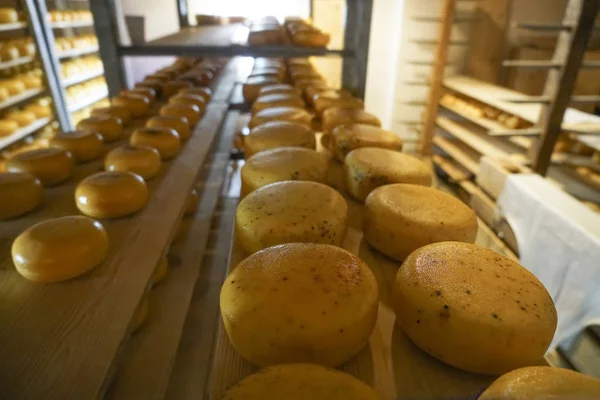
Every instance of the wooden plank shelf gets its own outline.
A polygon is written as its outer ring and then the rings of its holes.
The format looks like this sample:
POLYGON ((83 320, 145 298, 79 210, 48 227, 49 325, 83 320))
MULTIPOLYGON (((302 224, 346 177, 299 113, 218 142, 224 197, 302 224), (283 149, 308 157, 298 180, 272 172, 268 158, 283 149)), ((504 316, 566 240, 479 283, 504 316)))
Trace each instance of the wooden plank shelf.
MULTIPOLYGON (((74 202, 73 192, 78 182, 85 177, 102 169, 102 159, 78 166, 73 177, 60 186, 45 189, 45 202, 40 209, 18 219, 3 222, 3 228, 0 232, 0 293, 6 300, 0 306, 3 323, 0 332, 0 355, 5 361, 5 368, 0 369, 0 398, 46 398, 50 392, 56 398, 90 399, 102 397, 116 366, 115 362, 131 329, 130 322, 145 292, 158 259, 172 238, 175 224, 180 218, 190 190, 225 114, 227 106, 220 104, 210 104, 205 115, 176 159, 165 163, 157 177, 148 182, 149 200, 143 210, 129 217, 102 221, 109 235, 110 249, 107 258, 95 269, 82 277, 58 284, 44 285, 27 281, 14 270, 10 254, 11 241, 27 227, 46 219, 66 215, 79 214, 74 202)), ((144 120, 138 120, 131 128, 141 125, 144 120)))
POLYGON ((469 171, 475 175, 477 175, 479 171, 479 154, 474 151, 469 147, 457 140, 453 140, 439 136, 434 136, 432 140, 433 144, 469 171))
POLYGON ((17 94, 19 95, 12 96, 5 100, 0 103, 0 111, 13 106, 19 104, 32 98, 44 92, 44 89, 30 89, 17 94))
POLYGON ((94 24, 92 20, 88 21, 69 21, 53 22, 49 25, 53 29, 63 29, 80 28, 93 27, 94 24))
POLYGON ((64 51, 58 52, 57 55, 58 58, 61 59, 73 57, 95 53, 99 51, 99 47, 91 47, 87 48, 79 49, 75 49, 64 51))
POLYGON ((108 88, 98 91, 94 95, 86 97, 85 101, 73 102, 68 103, 68 111, 72 113, 81 110, 94 104, 108 97, 109 93, 108 92, 108 88))
POLYGON ((3 70, 32 62, 33 62, 34 58, 29 56, 27 57, 21 57, 13 60, 2 62, 0 62, 0 70, 3 70))
POLYGON ((0 138, 0 150, 1 150, 29 136, 47 125, 51 122, 51 118, 42 118, 35 121, 31 124, 25 127, 18 130, 12 134, 8 136, 0 138))
POLYGON ((61 82, 64 87, 66 87, 81 83, 103 75, 104 71, 102 68, 97 70, 87 71, 83 74, 79 74, 71 76, 62 80, 61 82))

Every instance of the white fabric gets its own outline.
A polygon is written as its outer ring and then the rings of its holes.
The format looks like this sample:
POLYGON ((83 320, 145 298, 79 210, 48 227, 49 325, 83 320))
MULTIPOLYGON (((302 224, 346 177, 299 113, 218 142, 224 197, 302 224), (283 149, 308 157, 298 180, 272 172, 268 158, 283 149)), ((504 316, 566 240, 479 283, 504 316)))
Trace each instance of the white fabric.
POLYGON ((553 298, 558 312, 558 325, 552 347, 580 332, 585 326, 600 322, 600 216, 569 195, 537 175, 509 175, 498 201, 499 210, 514 230, 519 248, 521 263, 541 280, 553 298))

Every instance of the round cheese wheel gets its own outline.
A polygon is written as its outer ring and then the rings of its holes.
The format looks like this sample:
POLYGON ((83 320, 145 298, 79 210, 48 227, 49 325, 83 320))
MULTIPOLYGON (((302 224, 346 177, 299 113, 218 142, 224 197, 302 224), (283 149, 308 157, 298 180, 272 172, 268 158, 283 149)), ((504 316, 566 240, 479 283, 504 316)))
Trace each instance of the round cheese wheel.
POLYGON ((222 286, 220 300, 221 315, 227 332, 232 344, 241 355, 256 366, 266 366, 285 363, 308 362, 332 367, 340 365, 358 353, 367 343, 375 325, 378 308, 378 294, 377 281, 366 263, 351 253, 337 246, 308 243, 289 243, 267 248, 248 257, 236 266, 222 286))
POLYGON ((6 24, 15 23, 19 21, 17 11, 13 8, 0 8, 0 24, 6 24))
POLYGON ((148 193, 145 182, 142 177, 133 173, 124 171, 109 171, 96 173, 86 178, 79 183, 75 192, 75 198, 78 209, 84 214, 94 218, 117 218, 129 215, 138 211, 144 207, 147 201, 148 193))
POLYGON ((282 147, 302 147, 315 150, 316 146, 316 140, 314 132, 305 125, 293 122, 283 121, 272 121, 253 128, 250 132, 244 139, 244 144, 246 157, 250 157, 255 154, 262 151, 282 147))
POLYGON ((252 109, 252 114, 255 114, 260 111, 269 108, 284 106, 287 107, 293 107, 304 108, 305 106, 304 102, 301 97, 297 94, 287 94, 278 93, 272 94, 260 95, 253 104, 252 109))
POLYGON ((26 57, 35 55, 36 51, 36 47, 34 43, 31 41, 21 41, 14 44, 17 48, 20 57, 26 57))
POLYGON ((360 380, 351 375, 329 368, 313 364, 284 364, 265 368, 243 379, 225 393, 223 400, 254 400, 275 399, 298 400, 382 400, 377 392, 360 380))
POLYGON ((0 173, 0 220, 3 220, 17 217, 37 208, 43 201, 44 194, 41 182, 36 178, 29 174, 23 173, 0 173))
POLYGON ((325 111, 331 108, 356 109, 364 109, 364 103, 360 99, 353 97, 346 92, 334 91, 326 91, 313 94, 312 103, 316 114, 322 117, 325 111))
POLYGON ((70 152, 73 156, 76 163, 83 163, 97 158, 102 154, 104 142, 102 136, 98 133, 90 131, 75 131, 71 132, 59 132, 50 141, 50 145, 53 147, 58 147, 70 152))
POLYGON ((286 181, 267 185, 260 188, 247 195, 239 204, 236 211, 236 222, 238 237, 244 249, 249 253, 253 253, 261 249, 278 244, 297 242, 331 244, 339 246, 343 243, 348 225, 346 200, 336 191, 325 185, 315 182, 293 181, 286 181))
POLYGON ((204 114, 206 106, 206 102, 202 96, 191 94, 180 94, 182 93, 171 96, 168 102, 170 104, 189 104, 196 105, 200 110, 202 115, 204 114))
POLYGON ((167 160, 175 157, 181 151, 181 142, 178 134, 174 129, 166 128, 141 128, 135 130, 130 139, 130 143, 133 145, 139 145, 152 147, 159 151, 162 160, 167 160))
POLYGON ((24 85, 26 89, 34 89, 41 88, 42 86, 42 78, 37 76, 29 75, 25 75, 27 76, 23 76, 19 77, 19 78, 24 85))
POLYGON ((142 300, 139 306, 134 315, 132 321, 132 333, 136 333, 143 325, 148 318, 149 310, 149 304, 147 296, 142 300))
POLYGON ((156 100, 156 92, 153 88, 147 87, 134 87, 134 88, 121 91, 120 95, 127 94, 136 94, 141 95, 147 97, 150 102, 151 103, 156 100))
POLYGON ((10 79, 12 80, 7 80, 2 82, 1 85, 7 89, 9 93, 10 96, 13 96, 17 95, 26 90, 24 83, 22 81, 14 79, 10 79))
POLYGON ((8 172, 24 172, 32 175, 39 179, 44 186, 51 186, 56 185, 66 180, 72 175, 74 168, 74 161, 71 153, 63 149, 53 147, 32 150, 15 154, 8 159, 6 163, 6 168, 8 172))
POLYGON ((186 202, 186 204, 184 212, 184 216, 189 216, 195 213, 198 207, 199 196, 197 190, 193 188, 186 202))
POLYGON ((191 104, 169 104, 161 107, 159 114, 162 116, 173 116, 184 117, 188 120, 190 127, 194 127, 198 122, 202 116, 202 112, 198 106, 191 104))
POLYGON ((81 120, 77 125, 78 130, 98 132, 100 134, 105 142, 110 142, 118 140, 123 136, 123 125, 121 120, 117 117, 106 115, 95 115, 81 120))
POLYGON ((164 73, 156 72, 156 73, 148 75, 145 77, 144 81, 152 80, 156 80, 162 82, 163 86, 163 90, 165 84, 172 79, 174 79, 172 75, 168 73, 164 73))
POLYGON ((299 91, 291 85, 287 84, 274 84, 270 85, 264 86, 259 89, 258 96, 259 97, 266 95, 280 94, 295 95, 299 95, 299 91))
POLYGON ((537 364, 542 359, 552 340, 557 324, 557 313, 551 297, 541 282, 529 271, 517 263, 491 250, 467 243, 453 242, 441 242, 419 248, 407 257, 398 271, 396 279, 396 309, 400 327, 416 345, 433 356, 448 364, 471 372, 494 375, 501 374, 517 368, 537 364))
POLYGON ((241 171, 241 182, 242 180, 241 193, 242 197, 255 190, 261 187, 272 183, 291 180, 306 181, 310 181, 322 183, 327 183, 329 160, 328 156, 310 149, 295 147, 282 147, 260 152, 247 159, 241 171))
POLYGON ((0 86, 0 101, 4 101, 8 99, 10 96, 9 92, 7 88, 3 86, 0 86))
POLYGON ((11 43, 7 43, 0 47, 0 56, 3 62, 4 61, 8 61, 18 59, 20 56, 18 49, 15 45, 11 43))
POLYGON ((128 93, 130 94, 124 94, 116 97, 112 99, 112 104, 116 106, 121 106, 127 109, 131 112, 132 116, 136 118, 144 116, 149 110, 150 106, 150 102, 148 97, 138 94, 128 93))
POLYGON ((19 129, 19 125, 16 121, 12 120, 4 119, 0 119, 0 137, 3 137, 8 136, 12 134, 19 129))
POLYGON ((91 111, 91 116, 105 116, 116 117, 120 119, 123 125, 130 123, 133 117, 131 112, 126 108, 122 106, 109 106, 107 107, 96 108, 91 111))
POLYGON ((167 256, 161 256, 152 276, 151 275, 150 282, 151 286, 155 286, 167 277, 168 271, 169 266, 167 256))
POLYGON ((206 87, 195 87, 193 88, 185 88, 181 89, 179 93, 182 94, 190 94, 200 96, 204 98, 206 104, 207 103, 209 102, 212 96, 212 92, 210 88, 206 87))
POLYGON ((600 394, 600 379, 599 379, 566 369, 543 366, 532 366, 513 370, 503 375, 497 379, 479 396, 478 400, 501 400, 552 399, 565 399, 594 400, 599 398, 600 394))
POLYGON ((370 192, 381 186, 396 183, 401 183, 431 186, 433 178, 432 173, 425 163, 415 157, 392 150, 367 147, 351 151, 346 157, 344 163, 344 168, 346 179, 346 187, 350 195, 363 203, 370 192))
POLYGON ((10 112, 6 115, 6 119, 15 121, 21 127, 25 127, 33 123, 37 118, 35 114, 31 112, 27 111, 14 111, 10 112))
POLYGON ((249 123, 249 128, 253 128, 265 123, 273 121, 283 121, 294 122, 305 125, 306 127, 310 128, 312 124, 312 115, 302 108, 294 107, 272 107, 260 111, 253 115, 249 123))
POLYGON ((384 130, 375 126, 363 124, 348 124, 337 126, 333 131, 330 138, 329 146, 336 157, 340 162, 344 162, 346 155, 354 149, 363 148, 382 148, 394 150, 398 152, 402 150, 403 142, 397 135, 392 132, 384 130))
POLYGON ((412 252, 421 247, 432 243, 446 241, 455 241, 473 243, 476 238, 478 227, 476 215, 471 209, 456 198, 446 193, 436 189, 423 186, 406 184, 391 184, 374 189, 367 197, 365 203, 363 222, 363 230, 365 239, 375 248, 384 254, 394 259, 402 261, 412 252))
POLYGON ((371 125, 377 127, 381 126, 380 120, 375 116, 361 109, 345 108, 339 108, 330 108, 323 112, 321 117, 322 123, 322 128, 324 133, 331 133, 335 127, 346 124, 356 124, 371 125))
POLYGON ((194 86, 191 82, 184 80, 177 80, 173 81, 167 81, 164 87, 164 95, 168 98, 176 94, 182 89, 186 88, 190 88, 194 86))
POLYGON ((151 179, 157 175, 162 164, 160 154, 157 149, 148 146, 138 145, 124 145, 111 150, 105 157, 104 163, 106 171, 128 171, 136 174, 147 180, 151 179))
POLYGON ((160 80, 156 79, 147 78, 142 81, 135 84, 136 89, 137 88, 149 88, 155 91, 155 92, 157 96, 161 96, 164 88, 164 82, 160 80))
POLYGON ((47 105, 37 104, 27 104, 29 105, 25 106, 25 110, 34 114, 36 119, 45 118, 51 118, 53 113, 51 107, 47 105))
POLYGON ((12 244, 12 258, 17 271, 25 278, 32 281, 47 283, 66 281, 86 273, 101 263, 106 257, 109 247, 108 235, 103 226, 98 221, 82 216, 66 216, 47 220, 34 225, 19 235, 12 244))
POLYGON ((265 86, 281 83, 281 79, 271 76, 262 76, 258 75, 248 77, 247 81, 243 84, 242 88, 242 92, 244 99, 247 103, 253 103, 256 99, 261 88, 265 86))
POLYGON ((146 123, 146 127, 151 128, 169 128, 175 130, 178 134, 181 140, 187 140, 191 135, 191 130, 187 118, 180 116, 157 116, 149 119, 146 123))

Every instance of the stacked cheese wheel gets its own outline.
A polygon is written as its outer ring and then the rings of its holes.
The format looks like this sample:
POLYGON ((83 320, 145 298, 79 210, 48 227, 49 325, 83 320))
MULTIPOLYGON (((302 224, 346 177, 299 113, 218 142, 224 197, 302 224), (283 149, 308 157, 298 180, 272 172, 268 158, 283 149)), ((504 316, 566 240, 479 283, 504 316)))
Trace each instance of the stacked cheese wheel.
POLYGON ((64 37, 56 38, 54 45, 55 45, 55 49, 59 56, 62 54, 71 52, 72 51, 84 51, 88 50, 92 51, 98 47, 98 41, 97 37, 93 34, 87 34, 71 37, 64 37))
POLYGON ((499 374, 537 363, 547 350, 556 326, 556 312, 551 297, 537 278, 520 265, 492 251, 473 245, 478 230, 475 213, 456 198, 432 187, 432 170, 417 158, 401 153, 402 143, 394 133, 381 129, 379 119, 363 110, 363 102, 343 91, 329 88, 309 61, 301 59, 287 60, 257 59, 243 92, 252 105, 251 132, 243 139, 247 159, 242 171, 242 199, 236 211, 237 240, 249 256, 234 268, 221 289, 221 313, 228 336, 239 354, 259 367, 268 367, 263 374, 279 374, 283 371, 294 371, 298 376, 278 376, 279 383, 263 382, 259 375, 249 377, 229 393, 230 398, 250 398, 291 385, 301 385, 303 363, 335 367, 353 357, 366 343, 376 321, 377 285, 370 270, 360 258, 341 249, 347 229, 347 200, 340 193, 325 185, 329 158, 344 165, 347 195, 364 204, 363 229, 365 241, 384 256, 403 263, 395 282, 395 309, 400 326, 417 346, 447 364, 475 373, 499 374), (315 128, 320 127, 329 150, 315 152, 315 128))

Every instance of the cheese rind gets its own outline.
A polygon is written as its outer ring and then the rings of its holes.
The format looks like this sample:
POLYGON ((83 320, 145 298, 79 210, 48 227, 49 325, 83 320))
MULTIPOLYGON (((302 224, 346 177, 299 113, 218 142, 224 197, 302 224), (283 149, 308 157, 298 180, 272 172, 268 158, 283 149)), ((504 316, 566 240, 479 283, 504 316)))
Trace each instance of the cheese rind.
POLYGON ((40 206, 43 201, 44 195, 42 184, 38 179, 27 173, 14 172, 12 173, 0 173, 0 220, 14 218, 22 215, 40 206))
POLYGON ((273 149, 281 147, 301 147, 314 150, 316 147, 316 140, 314 132, 307 126, 295 122, 283 121, 272 121, 253 128, 250 132, 244 139, 244 144, 246 156, 248 158, 261 151, 273 149))
POLYGON ((6 168, 8 172, 23 172, 31 174, 41 181, 44 186, 53 186, 63 182, 72 175, 74 168, 74 161, 71 153, 63 149, 52 147, 37 149, 15 154, 6 161, 6 168))
POLYGON ((249 124, 250 129, 254 128, 265 123, 275 121, 286 121, 298 123, 310 128, 312 123, 312 115, 302 108, 296 107, 285 107, 277 107, 267 108, 259 111, 255 114, 252 117, 249 124))
POLYGON ((111 150, 105 157, 104 163, 106 171, 128 171, 136 174, 147 180, 151 179, 157 175, 160 170, 162 164, 160 154, 155 148, 141 145, 124 145, 111 150))
POLYGON ((117 117, 106 115, 97 115, 81 120, 77 125, 78 130, 95 132, 101 134, 105 142, 110 142, 118 140, 123 136, 123 125, 121 120, 117 117))
POLYGON ((141 128, 134 131, 130 138, 130 144, 135 146, 139 145, 144 146, 148 146, 156 149, 160 154, 162 160, 168 160, 174 158, 181 151, 181 141, 179 135, 174 129, 168 128, 141 128))
POLYGON ((346 155, 353 150, 368 147, 383 148, 398 151, 402 151, 403 142, 397 135, 392 132, 384 130, 376 126, 364 124, 353 124, 339 125, 333 130, 331 135, 324 135, 324 137, 329 137, 330 141, 328 145, 336 157, 340 162, 344 162, 346 155))
POLYGON ((50 146, 61 148, 69 152, 73 155, 75 162, 80 163, 84 163, 95 159, 99 157, 103 151, 104 143, 103 136, 99 133, 91 131, 74 131, 72 132, 58 132, 50 141, 50 146))

